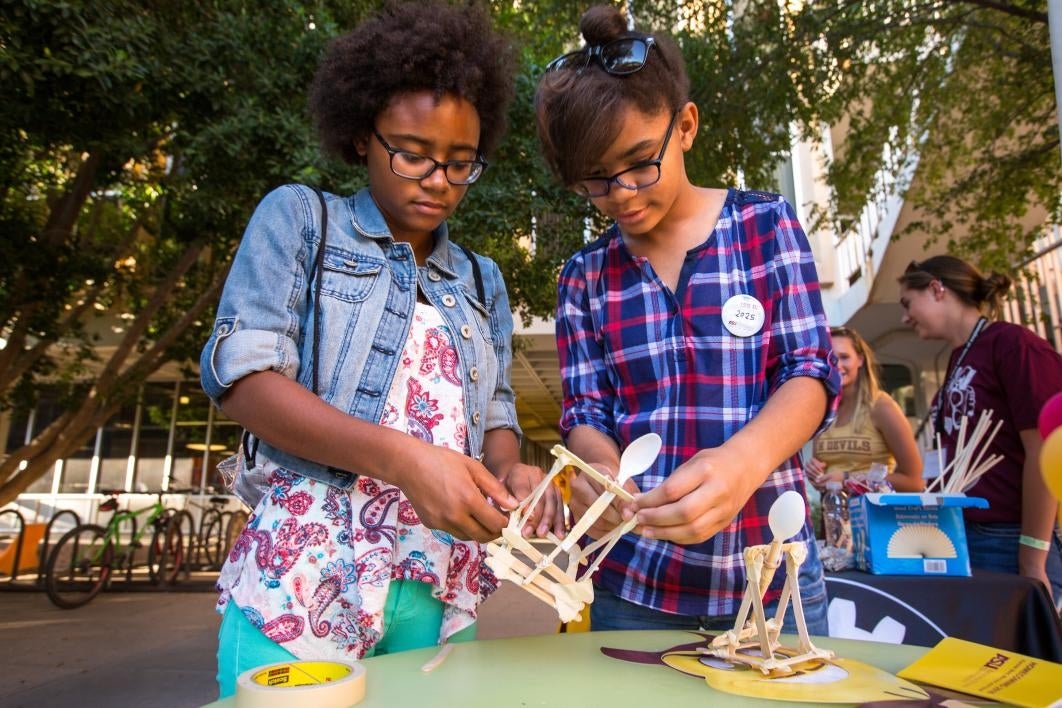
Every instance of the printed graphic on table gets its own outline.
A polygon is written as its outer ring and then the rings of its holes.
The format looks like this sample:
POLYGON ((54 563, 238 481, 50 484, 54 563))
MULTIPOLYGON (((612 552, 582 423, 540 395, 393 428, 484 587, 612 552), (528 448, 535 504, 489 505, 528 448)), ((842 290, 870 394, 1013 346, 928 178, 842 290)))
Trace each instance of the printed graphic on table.
POLYGON ((713 635, 701 633, 690 633, 708 640, 673 647, 659 652, 630 650, 602 647, 602 652, 609 657, 634 663, 661 664, 691 676, 704 678, 710 688, 728 693, 751 697, 813 703, 862 703, 897 699, 926 700, 930 695, 918 686, 865 663, 849 659, 811 660, 795 666, 795 673, 783 676, 766 676, 759 670, 743 665, 735 665, 718 658, 705 655, 700 649, 707 646, 713 635))

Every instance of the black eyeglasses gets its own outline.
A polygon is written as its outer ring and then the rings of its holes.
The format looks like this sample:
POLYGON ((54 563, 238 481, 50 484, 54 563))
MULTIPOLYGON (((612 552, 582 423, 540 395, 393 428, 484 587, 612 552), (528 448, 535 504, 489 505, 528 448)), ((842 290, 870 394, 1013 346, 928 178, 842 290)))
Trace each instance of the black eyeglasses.
POLYGON ((644 67, 651 47, 655 46, 655 40, 651 37, 644 38, 626 38, 613 40, 602 45, 592 45, 560 56, 551 61, 546 68, 547 72, 571 69, 580 71, 586 68, 592 59, 597 61, 608 74, 621 76, 632 74, 644 67))
POLYGON ((390 167, 393 173, 400 177, 413 180, 421 180, 427 178, 438 168, 442 168, 448 182, 458 186, 471 184, 479 178, 487 166, 487 162, 481 158, 470 160, 451 160, 440 162, 431 157, 418 153, 397 149, 388 144, 375 127, 372 132, 390 156, 390 167))
POLYGON ((630 190, 636 190, 651 186, 660 180, 661 174, 661 163, 670 139, 677 116, 677 111, 672 115, 657 158, 648 161, 637 163, 626 169, 607 177, 593 177, 585 178, 575 183, 572 188, 576 193, 584 197, 591 198, 603 197, 608 194, 613 183, 630 190))

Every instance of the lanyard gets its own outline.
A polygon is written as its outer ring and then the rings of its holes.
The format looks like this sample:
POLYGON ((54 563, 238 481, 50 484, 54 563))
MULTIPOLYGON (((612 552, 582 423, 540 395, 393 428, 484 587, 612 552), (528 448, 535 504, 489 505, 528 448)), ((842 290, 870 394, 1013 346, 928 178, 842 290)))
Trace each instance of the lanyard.
POLYGON ((937 395, 937 403, 934 420, 934 429, 937 434, 943 434, 944 400, 947 395, 947 388, 955 372, 959 367, 977 338, 988 322, 987 318, 983 316, 978 319, 954 364, 949 368, 944 381, 937 395))

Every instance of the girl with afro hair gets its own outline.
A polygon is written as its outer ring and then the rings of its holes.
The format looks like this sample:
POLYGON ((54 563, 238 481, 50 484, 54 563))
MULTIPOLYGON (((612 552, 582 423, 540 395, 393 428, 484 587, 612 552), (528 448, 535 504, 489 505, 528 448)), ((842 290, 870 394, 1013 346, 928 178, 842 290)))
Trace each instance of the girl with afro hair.
MULTIPOLYGON (((368 187, 351 196, 321 195, 302 185, 284 185, 265 197, 249 222, 221 297, 215 327, 201 357, 202 386, 227 415, 247 428, 243 450, 230 463, 237 467, 235 487, 255 508, 220 575, 219 683, 223 697, 234 693, 237 675, 254 666, 285 660, 349 660, 473 637, 477 607, 496 586, 480 543, 498 537, 507 520, 501 510, 513 508, 542 479, 542 470, 520 463, 518 427, 510 379, 512 319, 504 283, 496 263, 454 244, 445 222, 482 172, 504 131, 506 111, 513 94, 513 54, 481 6, 417 2, 390 6, 331 45, 314 79, 310 102, 324 146, 347 162, 367 165, 368 187)), ((564 533, 558 498, 546 497, 526 533, 564 533)))

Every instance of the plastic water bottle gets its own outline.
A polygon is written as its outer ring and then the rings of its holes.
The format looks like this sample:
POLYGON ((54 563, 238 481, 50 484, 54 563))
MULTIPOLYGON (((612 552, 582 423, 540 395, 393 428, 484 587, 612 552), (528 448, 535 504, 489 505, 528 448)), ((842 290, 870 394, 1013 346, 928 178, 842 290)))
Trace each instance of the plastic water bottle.
POLYGON ((827 547, 842 549, 847 552, 851 552, 852 539, 847 496, 843 490, 841 482, 836 480, 829 480, 826 485, 826 491, 822 498, 823 517, 827 547))

